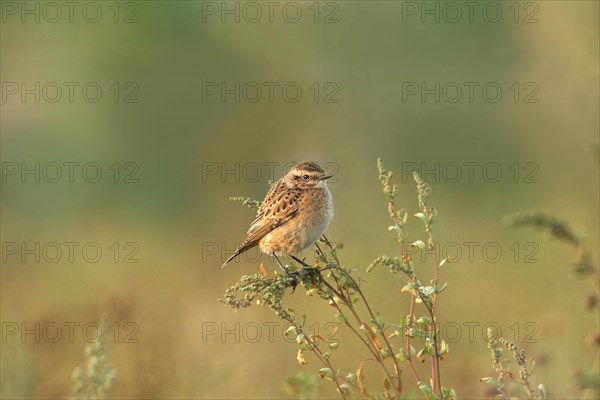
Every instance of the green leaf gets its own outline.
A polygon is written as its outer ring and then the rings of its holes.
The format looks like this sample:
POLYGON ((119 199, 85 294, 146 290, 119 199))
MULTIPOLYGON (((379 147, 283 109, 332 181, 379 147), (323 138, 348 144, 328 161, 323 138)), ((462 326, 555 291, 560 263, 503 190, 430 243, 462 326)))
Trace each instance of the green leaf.
POLYGON ((364 323, 360 325, 359 328, 360 331, 368 335, 369 334, 371 333, 364 323))
POLYGON ((344 383, 339 386, 338 392, 342 398, 351 397, 353 396, 353 393, 351 387, 346 383, 344 383))
POLYGON ((430 223, 430 221, 425 214, 420 212, 421 213, 415 213, 414 216, 422 220, 425 224, 425 225, 429 225, 430 223))
POLYGON ((343 325, 344 324, 346 324, 347 320, 345 316, 344 315, 340 313, 337 313, 335 314, 336 322, 343 325))
POLYGON ((443 284, 442 287, 437 289, 437 293, 441 293, 444 289, 445 290, 448 284, 448 282, 447 282, 443 284))
POLYGON ((293 326, 289 326, 287 330, 284 332, 284 336, 287 337, 288 337, 289 334, 294 333, 294 334, 297 333, 296 327, 292 325, 293 326))
POLYGON ((427 338, 428 334, 427 330, 420 329, 416 327, 412 327, 407 330, 406 335, 413 338, 416 337, 423 338, 427 338))
POLYGON ((379 352, 382 358, 382 359, 386 359, 392 356, 391 352, 387 349, 381 349, 379 352))
POLYGON ((541 393, 543 399, 546 399, 547 397, 547 391, 545 385, 541 384, 538 385, 538 390, 540 391, 540 395, 541 393))
POLYGON ((348 372, 347 377, 346 375, 346 380, 347 380, 352 383, 356 383, 357 378, 356 374, 352 372, 348 372))
POLYGON ((440 345, 440 347, 438 353, 439 357, 443 357, 445 355, 449 352, 449 348, 445 340, 443 339, 442 338, 440 345))
POLYGON ((398 226, 397 225, 393 225, 388 227, 388 231, 393 231, 399 234, 403 233, 402 232, 402 229, 398 226))
POLYGON ((435 292, 435 288, 432 286, 425 286, 427 287, 422 287, 420 288, 422 293, 426 296, 428 297, 430 296, 435 292))
POLYGON ((426 248, 426 244, 422 241, 420 240, 414 241, 416 242, 411 243, 411 246, 418 248, 420 250, 424 250, 426 248))
POLYGON ((442 398, 445 400, 456 400, 457 398, 456 392, 451 388, 447 388, 443 387, 442 390, 442 398))
POLYGON ((335 377, 334 373, 333 372, 330 368, 322 368, 318 370, 318 375, 319 373, 320 378, 325 378, 331 381, 333 381, 335 377))
POLYGON ((395 356, 398 361, 407 361, 408 359, 408 355, 405 349, 400 349, 400 350, 395 356))
POLYGON ((375 319, 370 321, 380 330, 381 330, 384 328, 385 324, 384 320, 380 313, 378 311, 375 318, 375 319))
POLYGON ((398 216, 404 226, 405 222, 406 223, 408 216, 407 210, 404 208, 403 208, 398 211, 398 216))
POLYGON ((295 319, 295 310, 291 308, 287 308, 286 310, 290 315, 292 320, 295 319))
POLYGON ((392 199, 389 189, 385 188, 383 190, 385 196, 388 201, 391 201, 392 199))
POLYGON ((494 378, 490 377, 484 377, 480 379, 481 382, 486 383, 493 384, 491 385, 497 386, 497 382, 494 378))
POLYGON ((427 385, 421 382, 418 382, 417 384, 419 389, 424 393, 427 398, 431 398, 432 394, 432 392, 431 388, 427 385))

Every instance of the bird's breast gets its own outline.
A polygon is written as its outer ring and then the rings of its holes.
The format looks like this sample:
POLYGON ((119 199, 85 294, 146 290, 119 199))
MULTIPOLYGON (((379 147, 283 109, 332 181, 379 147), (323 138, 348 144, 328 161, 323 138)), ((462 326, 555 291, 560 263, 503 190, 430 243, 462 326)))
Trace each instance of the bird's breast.
POLYGON ((302 248, 306 248, 318 240, 322 236, 329 225, 333 217, 333 206, 332 197, 328 189, 319 189, 311 190, 306 194, 301 211, 298 217, 302 218, 299 224, 302 228, 303 233, 302 248))
POLYGON ((267 253, 274 252, 277 254, 295 254, 307 248, 321 238, 333 218, 333 204, 331 194, 327 188, 322 188, 307 190, 302 197, 299 207, 298 214, 292 219, 286 223, 276 228, 262 239, 260 243, 261 250, 267 253))

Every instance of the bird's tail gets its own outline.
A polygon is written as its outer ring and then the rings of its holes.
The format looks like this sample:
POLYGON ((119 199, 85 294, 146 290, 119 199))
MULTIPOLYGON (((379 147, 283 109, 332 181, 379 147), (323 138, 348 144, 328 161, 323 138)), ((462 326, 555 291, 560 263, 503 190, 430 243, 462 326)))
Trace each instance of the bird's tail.
POLYGON ((223 268, 231 261, 236 257, 242 253, 252 248, 257 245, 257 241, 253 243, 245 243, 240 246, 234 253, 234 254, 227 259, 223 264, 221 268, 223 268))

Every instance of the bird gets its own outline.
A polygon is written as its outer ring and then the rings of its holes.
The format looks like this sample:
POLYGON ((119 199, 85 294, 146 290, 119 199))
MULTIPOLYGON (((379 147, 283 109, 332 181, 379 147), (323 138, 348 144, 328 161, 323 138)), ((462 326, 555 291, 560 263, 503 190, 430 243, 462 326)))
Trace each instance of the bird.
POLYGON ((262 252, 274 256, 282 269, 287 272, 277 257, 289 255, 299 262, 295 255, 312 245, 323 236, 333 217, 333 204, 332 197, 327 185, 327 180, 334 175, 326 172, 318 163, 310 161, 304 161, 297 164, 285 175, 273 184, 259 207, 256 215, 247 232, 247 237, 234 253, 223 263, 222 268, 240 254, 258 245, 262 252))

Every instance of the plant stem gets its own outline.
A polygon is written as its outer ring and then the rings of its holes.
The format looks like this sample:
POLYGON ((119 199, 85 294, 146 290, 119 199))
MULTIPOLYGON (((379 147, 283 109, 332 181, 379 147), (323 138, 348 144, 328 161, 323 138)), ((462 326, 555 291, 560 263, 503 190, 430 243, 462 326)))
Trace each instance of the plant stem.
MULTIPOLYGON (((397 379, 397 384, 396 388, 399 394, 402 394, 401 369, 400 369, 393 350, 384 332, 382 331, 379 333, 391 355, 392 358, 397 379)), ((364 294, 360 288, 358 282, 347 272, 345 276, 351 280, 357 293, 359 294, 365 305, 372 320, 376 319, 375 315, 372 310, 364 294)), ((338 296, 344 299, 345 303, 352 312, 357 320, 359 324, 366 326, 358 314, 352 302, 348 287, 346 289, 346 296, 338 296)), ((333 257, 338 268, 343 271, 343 269, 336 255, 332 254, 333 257)), ((325 255, 317 245, 319 252, 326 263, 329 263, 325 255)), ((339 287, 338 279, 332 271, 332 275, 339 287)), ((327 239, 327 245, 333 250, 331 243, 327 239)), ((380 361, 383 365, 383 360, 380 361)), ((391 378, 389 378, 391 383, 391 378)))
MULTIPOLYGON (((319 349, 317 344, 307 335, 305 335, 305 339, 307 343, 313 352, 322 363, 332 371, 333 375, 333 380, 338 390, 338 391, 344 400, 346 397, 344 392, 341 388, 339 383, 337 374, 334 369, 330 361, 325 357, 320 349, 319 349)), ((303 330, 295 321, 291 319, 285 318, 287 321, 301 331, 303 330)))
MULTIPOLYGON (((416 370, 412 359, 411 348, 411 337, 407 336, 406 350, 407 354, 407 358, 412 372, 417 382, 420 382, 421 380, 416 370)), ((410 309, 409 314, 409 321, 411 324, 414 317, 415 296, 411 295, 410 309)))
MULTIPOLYGON (((382 370, 391 383, 393 379, 386 367, 382 356, 377 350, 377 346, 369 334, 369 341, 365 340, 361 334, 352 326, 343 312, 337 303, 330 297, 331 302, 340 314, 344 317, 345 325, 349 327, 352 331, 359 339, 370 351, 380 366, 382 370)), ((335 291, 337 296, 344 301, 345 305, 351 304, 348 298, 345 297, 345 295, 338 292, 327 282, 324 282, 326 286, 335 291)), ((357 313, 350 307, 349 307, 358 323, 366 326, 357 313)))
MULTIPOLYGON (((435 242, 434 242, 431 228, 428 224, 426 228, 429 236, 429 241, 433 247, 434 263, 434 286, 435 290, 433 297, 430 313, 431 315, 430 330, 433 334, 435 350, 435 354, 432 358, 432 376, 433 382, 432 389, 434 395, 435 393, 436 380, 440 394, 442 393, 441 378, 439 367, 439 363, 437 329, 435 321, 435 314, 437 301, 439 276, 439 260, 437 252, 435 249, 435 242)), ((430 214, 426 202, 423 211, 428 220, 430 220, 430 214)))

